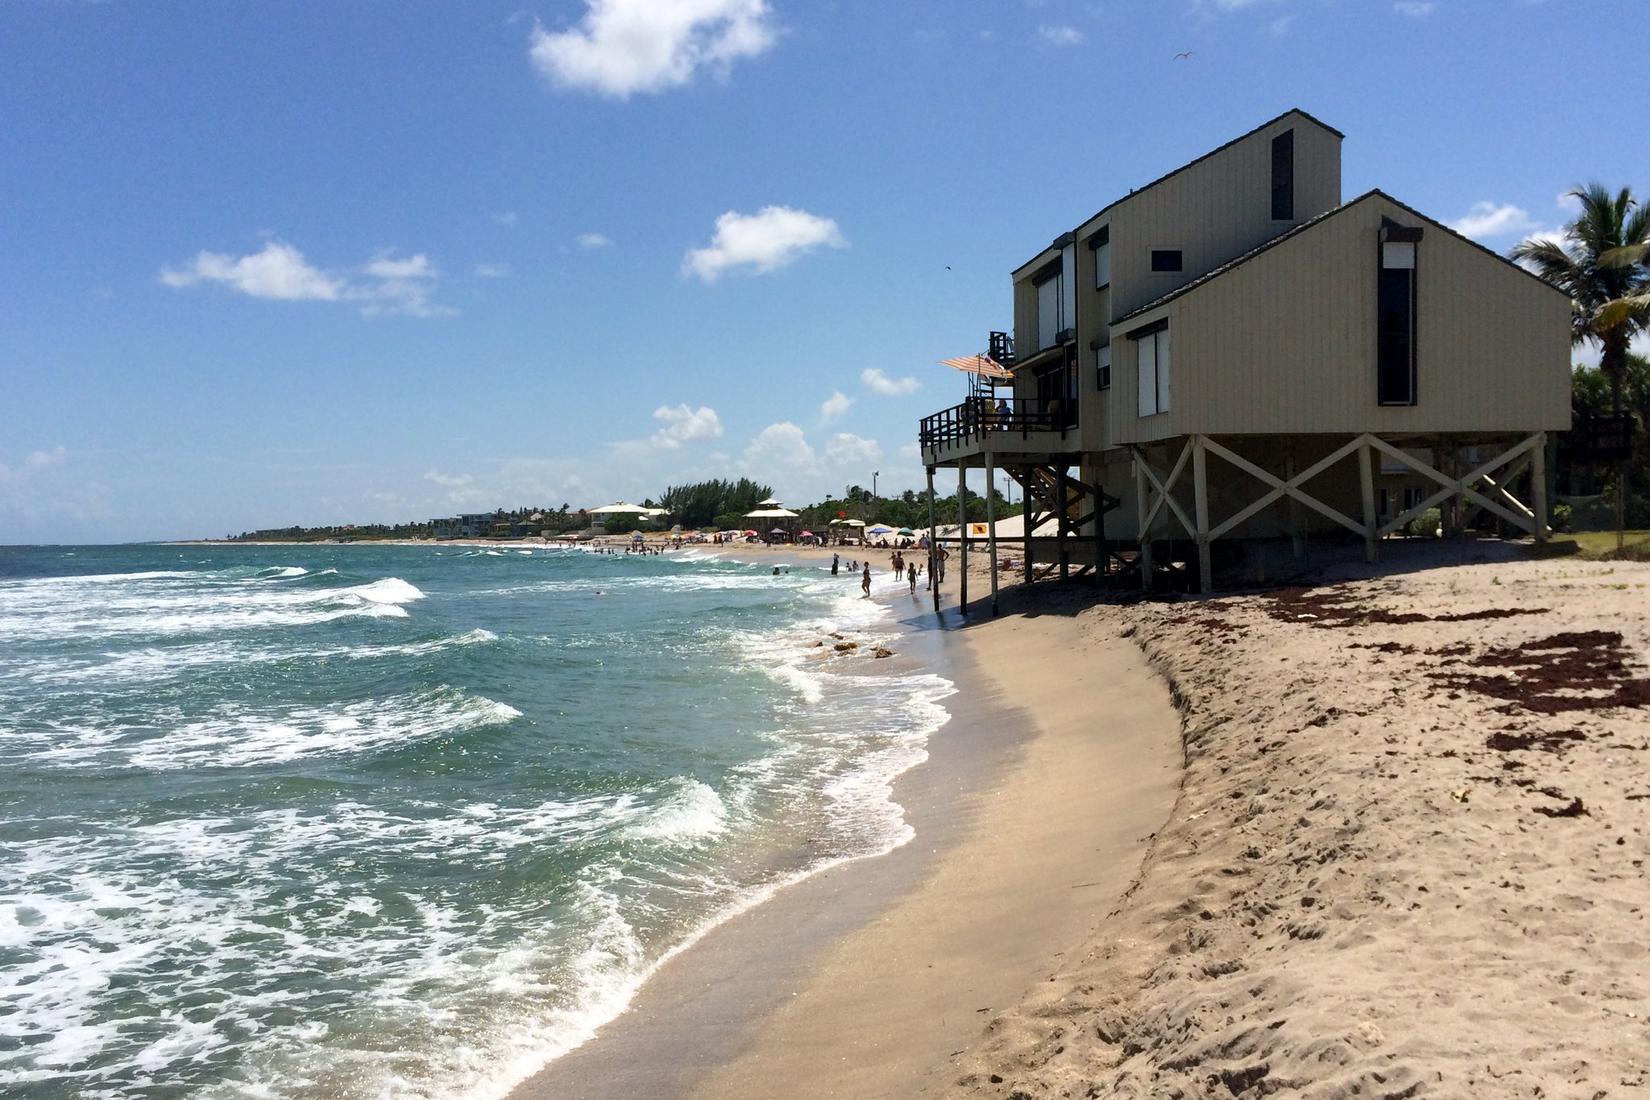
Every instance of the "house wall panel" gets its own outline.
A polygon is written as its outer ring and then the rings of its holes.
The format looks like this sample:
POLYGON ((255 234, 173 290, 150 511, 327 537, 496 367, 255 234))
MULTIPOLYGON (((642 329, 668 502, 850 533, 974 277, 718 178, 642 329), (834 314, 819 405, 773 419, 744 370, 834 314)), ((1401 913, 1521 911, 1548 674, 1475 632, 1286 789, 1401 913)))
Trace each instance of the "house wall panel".
POLYGON ((1163 439, 1164 431, 1221 434, 1345 432, 1420 433, 1561 430, 1569 425, 1569 314, 1566 299, 1510 265, 1378 195, 1355 204, 1160 308, 1116 328, 1114 336, 1153 319, 1168 318, 1174 350, 1174 404, 1166 424, 1120 416, 1115 401, 1110 411, 1113 441, 1163 439), (1404 225, 1423 225, 1418 264, 1417 346, 1418 402, 1415 406, 1383 407, 1377 402, 1375 325, 1378 234, 1383 216, 1404 225))

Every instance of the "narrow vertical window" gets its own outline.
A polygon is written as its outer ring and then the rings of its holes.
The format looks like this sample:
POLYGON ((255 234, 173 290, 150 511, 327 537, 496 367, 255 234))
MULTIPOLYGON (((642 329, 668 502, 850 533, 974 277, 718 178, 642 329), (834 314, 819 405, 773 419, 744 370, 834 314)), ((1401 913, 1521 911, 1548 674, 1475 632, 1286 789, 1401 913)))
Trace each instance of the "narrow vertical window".
POLYGON ((1129 334, 1130 339, 1134 341, 1137 364, 1137 410, 1139 416, 1144 417, 1168 411, 1170 392, 1170 363, 1168 326, 1166 321, 1160 321, 1129 334))
POLYGON ((1097 350, 1097 389, 1106 390, 1110 388, 1111 384, 1112 353, 1110 343, 1105 341, 1097 350))
POLYGON ((1038 350, 1054 346, 1060 333, 1065 327, 1063 313, 1064 300, 1063 279, 1057 266, 1053 273, 1036 283, 1038 324, 1038 350))
POLYGON ((1282 132, 1273 139, 1271 149, 1272 158, 1271 171, 1271 216, 1273 220, 1294 220, 1294 164, 1293 129, 1282 132))
POLYGON ((1388 223, 1381 230, 1377 295, 1377 344, 1378 402, 1382 405, 1414 405, 1417 401, 1416 345, 1417 341, 1417 256, 1422 230, 1388 223))
POLYGON ((1100 289, 1109 285, 1111 281, 1110 247, 1109 240, 1109 226, 1104 226, 1090 240, 1090 247, 1095 253, 1095 288, 1100 289))

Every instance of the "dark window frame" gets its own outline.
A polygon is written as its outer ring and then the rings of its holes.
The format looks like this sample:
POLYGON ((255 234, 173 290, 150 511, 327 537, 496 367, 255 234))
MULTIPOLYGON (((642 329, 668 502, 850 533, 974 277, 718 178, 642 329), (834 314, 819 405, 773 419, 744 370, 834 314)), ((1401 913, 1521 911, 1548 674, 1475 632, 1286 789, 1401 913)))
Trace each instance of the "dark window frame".
POLYGON ((1184 269, 1183 249, 1152 249, 1150 259, 1151 271, 1155 273, 1182 273, 1184 269), (1172 262, 1173 266, 1166 266, 1172 262))
POLYGON ((1382 407, 1416 407, 1419 403, 1418 352, 1419 335, 1418 296, 1420 243, 1423 233, 1421 227, 1408 227, 1383 219, 1382 229, 1377 235, 1376 341, 1377 403, 1382 407), (1385 246, 1390 243, 1410 244, 1414 250, 1414 262, 1410 268, 1388 268, 1385 263, 1385 246), (1400 301, 1408 323, 1397 327, 1391 323, 1391 316, 1398 310, 1400 301))
POLYGON ((1109 390, 1112 382, 1112 372, 1113 366, 1109 359, 1111 352, 1111 343, 1107 340, 1099 343, 1095 349, 1096 355, 1096 368, 1097 390, 1102 391, 1109 390), (1101 358, 1102 354, 1109 358, 1103 364, 1101 358))
POLYGON ((1294 221, 1294 186, 1295 178, 1294 129, 1290 128, 1275 136, 1271 144, 1271 218, 1275 221, 1294 221))
POLYGON ((1103 284, 1098 278, 1099 251, 1103 247, 1109 247, 1109 224, 1099 228, 1087 241, 1087 248, 1094 256, 1096 271, 1096 276, 1094 281, 1096 290, 1109 286, 1111 282, 1108 271, 1108 278, 1103 284))

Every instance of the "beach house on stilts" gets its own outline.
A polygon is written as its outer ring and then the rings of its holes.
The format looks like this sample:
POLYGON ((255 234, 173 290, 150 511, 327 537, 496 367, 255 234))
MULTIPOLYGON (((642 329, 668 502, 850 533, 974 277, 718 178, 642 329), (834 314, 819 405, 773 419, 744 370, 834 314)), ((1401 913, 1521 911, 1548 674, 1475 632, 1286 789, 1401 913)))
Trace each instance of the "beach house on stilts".
MULTIPOLYGON (((1540 541, 1547 536, 1546 474, 1549 434, 1570 426, 1570 306, 1567 297, 1510 262, 1377 189, 1341 202, 1340 131, 1293 109, 1106 206, 1013 271, 1013 334, 991 332, 986 352, 950 362, 972 379, 965 403, 922 419, 918 434, 931 492, 938 469, 1004 471, 1023 486, 1031 531, 1052 517, 1059 534, 1026 541, 1027 577, 1036 561, 1057 564, 1062 577, 1075 568, 1135 571, 1148 588, 1167 571, 1196 569, 1202 591, 1211 590, 1215 570, 1260 563, 1274 552, 1300 556, 1308 539, 1357 539, 1373 561, 1381 539, 1436 506, 1450 534, 1485 512, 1540 541)), ((987 525, 988 540, 995 598, 996 546, 987 525)))

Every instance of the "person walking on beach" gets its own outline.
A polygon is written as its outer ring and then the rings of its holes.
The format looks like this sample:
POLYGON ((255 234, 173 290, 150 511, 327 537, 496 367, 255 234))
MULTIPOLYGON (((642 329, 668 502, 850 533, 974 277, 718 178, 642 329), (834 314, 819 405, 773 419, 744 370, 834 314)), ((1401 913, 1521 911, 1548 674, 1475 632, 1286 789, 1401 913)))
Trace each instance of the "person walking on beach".
POLYGON ((871 590, 871 573, 869 561, 864 564, 862 578, 862 585, 863 598, 869 599, 871 590))
POLYGON ((907 564, 907 573, 910 593, 914 596, 918 570, 916 563, 914 561, 907 564))

